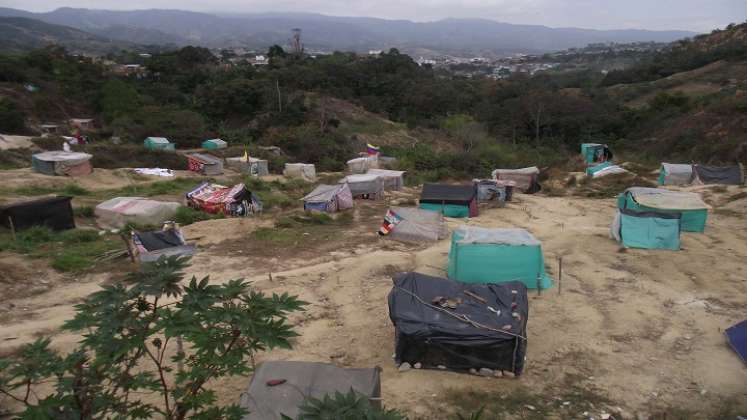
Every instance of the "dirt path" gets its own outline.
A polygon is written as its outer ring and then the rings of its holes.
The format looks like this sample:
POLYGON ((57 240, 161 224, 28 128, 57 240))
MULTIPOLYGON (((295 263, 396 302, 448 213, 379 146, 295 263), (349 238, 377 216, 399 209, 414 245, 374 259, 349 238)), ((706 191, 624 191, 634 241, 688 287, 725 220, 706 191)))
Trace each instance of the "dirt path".
MULTIPOLYGON (((706 234, 683 233, 683 251, 622 250, 607 236, 615 201, 520 195, 505 208, 487 210, 467 224, 483 226, 528 228, 542 242, 549 274, 557 280, 557 257, 563 256, 562 295, 556 287, 530 299, 529 338, 526 373, 520 380, 483 378, 447 372, 417 371, 398 373, 392 362, 393 328, 388 317, 386 297, 391 287, 391 275, 397 271, 414 270, 442 276, 448 253, 448 239, 427 247, 411 247, 384 240, 366 240, 342 250, 327 251, 313 258, 274 261, 271 282, 264 266, 252 266, 250 257, 227 251, 210 238, 204 239, 205 250, 196 256, 191 271, 198 275, 210 274, 213 281, 244 277, 252 280, 255 287, 266 292, 289 292, 310 303, 307 311, 294 317, 300 335, 291 351, 273 351, 258 358, 329 361, 345 366, 382 366, 382 387, 385 406, 400 408, 417 417, 438 418, 450 409, 443 397, 451 390, 492 390, 509 393, 522 387, 537 391, 541 398, 553 399, 551 391, 572 377, 583 387, 598 390, 627 412, 650 411, 670 406, 694 409, 716 403, 721 398, 747 399, 747 370, 725 341, 722 330, 744 318, 747 305, 747 276, 743 269, 747 255, 745 207, 710 214, 706 234)), ((23 316, 0 322, 0 352, 54 330, 72 314, 72 304, 95 289, 103 276, 87 276, 15 303, 16 307, 27 308, 23 316)), ((219 220, 193 226, 193 234, 209 235, 213 231, 232 240, 242 240, 255 225, 219 220), (234 224, 228 229, 216 229, 221 223, 234 224)), ((225 402, 237 402, 247 383, 244 377, 217 382, 225 402)), ((76 340, 76 336, 56 335, 54 344, 62 349, 76 340)), ((452 220, 450 228, 464 222, 452 220)))

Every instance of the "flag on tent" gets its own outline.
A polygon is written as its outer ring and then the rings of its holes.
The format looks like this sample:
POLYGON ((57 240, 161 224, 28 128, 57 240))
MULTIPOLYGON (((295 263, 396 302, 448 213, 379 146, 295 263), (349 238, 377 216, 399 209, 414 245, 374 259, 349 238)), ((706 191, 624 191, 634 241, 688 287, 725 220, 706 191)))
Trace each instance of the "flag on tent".
POLYGON ((249 156, 247 150, 245 150, 242 159, 243 162, 248 162, 249 160, 249 156))
POLYGON ((384 220, 379 230, 379 235, 384 236, 389 234, 394 227, 402 221, 402 218, 391 210, 388 210, 384 218, 384 220))
POLYGON ((380 151, 379 149, 380 148, 369 143, 367 143, 367 153, 372 156, 374 155, 378 155, 380 151))

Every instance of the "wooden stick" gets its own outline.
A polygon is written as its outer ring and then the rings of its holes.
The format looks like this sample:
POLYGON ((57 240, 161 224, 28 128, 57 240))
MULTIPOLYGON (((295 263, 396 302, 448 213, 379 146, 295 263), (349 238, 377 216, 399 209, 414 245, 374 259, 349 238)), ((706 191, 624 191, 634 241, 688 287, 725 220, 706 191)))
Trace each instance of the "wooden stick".
POLYGON ((541 277, 542 276, 538 275, 537 280, 537 295, 538 297, 541 296, 541 277))
POLYGON ((562 291, 562 263, 563 259, 561 255, 560 257, 558 257, 559 274, 558 281, 558 294, 560 295, 562 291))
POLYGON ((136 259, 132 245, 128 239, 126 234, 124 233, 120 233, 120 235, 121 239, 125 242, 126 248, 132 262, 136 264, 136 259))
POLYGON ((487 304, 487 301, 483 298, 467 290, 464 290, 463 293, 468 296, 473 298, 484 304, 487 304))
POLYGON ((15 227, 11 216, 8 217, 9 225, 11 230, 12 238, 14 242, 17 240, 15 227))

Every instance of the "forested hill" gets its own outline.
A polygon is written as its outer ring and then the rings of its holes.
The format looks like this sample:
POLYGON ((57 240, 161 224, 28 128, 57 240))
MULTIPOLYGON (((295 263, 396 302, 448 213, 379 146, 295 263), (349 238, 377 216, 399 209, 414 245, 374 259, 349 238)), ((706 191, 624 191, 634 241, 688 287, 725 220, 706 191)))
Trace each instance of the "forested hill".
POLYGON ((147 136, 167 136, 183 147, 197 146, 204 138, 220 137, 234 144, 247 144, 251 150, 262 150, 258 146, 279 146, 285 155, 273 158, 276 165, 283 160, 315 162, 320 170, 338 170, 368 142, 383 144, 385 153, 399 156, 403 169, 416 171, 427 180, 456 175, 487 176, 493 167, 551 163, 577 154, 579 143, 592 141, 609 143, 621 158, 658 162, 662 159, 673 161, 720 162, 747 161, 747 60, 732 49, 730 40, 743 36, 744 25, 738 25, 682 45, 683 51, 701 51, 691 56, 700 67, 683 72, 678 48, 656 55, 652 62, 671 66, 676 73, 654 80, 607 86, 607 78, 598 72, 587 71, 538 73, 535 77, 518 76, 503 80, 461 78, 447 71, 418 66, 411 57, 394 50, 375 57, 341 53, 315 58, 293 55, 276 46, 269 49, 270 65, 260 67, 223 63, 204 48, 188 47, 142 59, 147 72, 139 77, 118 76, 105 66, 84 58, 70 56, 60 49, 49 48, 18 56, 0 56, 0 133, 31 131, 41 122, 60 121, 76 116, 95 116, 102 130, 94 136, 104 143, 112 134, 137 146, 147 136), (30 84, 38 88, 31 92, 23 87, 30 84))
POLYGON ((0 51, 17 52, 41 48, 51 45, 64 45, 70 52, 84 52, 90 54, 103 54, 123 48, 132 47, 130 43, 103 37, 65 26, 47 23, 39 20, 22 17, 0 17, 0 51))
POLYGON ((520 25, 503 23, 485 19, 447 19, 431 22, 418 22, 358 17, 339 17, 305 13, 232 14, 213 14, 174 10, 151 10, 117 11, 63 8, 43 13, 33 13, 15 9, 0 8, 0 16, 20 16, 68 26, 106 37, 113 37, 132 42, 150 44, 198 45, 214 48, 233 46, 265 49, 274 44, 284 45, 288 42, 292 28, 302 28, 306 48, 313 49, 365 52, 371 49, 382 50, 397 48, 405 52, 429 52, 465 54, 524 52, 529 53, 553 51, 600 42, 633 42, 646 41, 669 42, 696 34, 685 31, 628 30, 597 30, 577 28, 553 28, 537 25, 520 25))

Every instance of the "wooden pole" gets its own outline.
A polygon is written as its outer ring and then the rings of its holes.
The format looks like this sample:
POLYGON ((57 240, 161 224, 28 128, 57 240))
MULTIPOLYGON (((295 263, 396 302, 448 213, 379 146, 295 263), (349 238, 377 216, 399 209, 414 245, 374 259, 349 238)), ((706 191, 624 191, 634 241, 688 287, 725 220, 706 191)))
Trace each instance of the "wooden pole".
POLYGON ((560 295, 562 291, 562 265, 563 259, 561 255, 560 257, 558 257, 559 274, 558 281, 558 294, 560 295))
POLYGON ((541 275, 538 275, 537 278, 537 295, 538 297, 541 296, 541 275))
POLYGON ((8 217, 9 225, 11 230, 12 238, 14 242, 17 240, 15 227, 11 216, 8 217))

